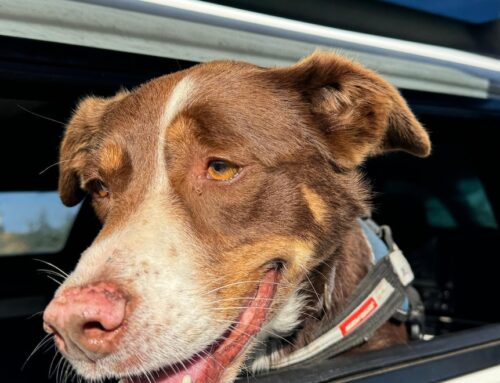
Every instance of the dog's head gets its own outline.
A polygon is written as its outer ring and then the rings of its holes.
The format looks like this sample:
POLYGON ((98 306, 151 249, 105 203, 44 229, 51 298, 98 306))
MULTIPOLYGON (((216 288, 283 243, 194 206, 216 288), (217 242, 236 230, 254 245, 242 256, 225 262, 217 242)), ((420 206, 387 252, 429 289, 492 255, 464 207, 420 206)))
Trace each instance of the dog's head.
POLYGON ((45 328, 55 334, 56 344, 80 375, 90 379, 115 376, 129 382, 150 381, 161 382, 227 382, 233 380, 259 334, 265 331, 284 333, 298 324, 301 300, 297 293, 308 272, 343 244, 341 238, 358 216, 366 213, 366 194, 355 169, 368 156, 393 150, 404 150, 421 157, 430 154, 429 138, 397 91, 379 76, 352 62, 330 53, 317 53, 288 68, 266 69, 239 62, 212 62, 153 80, 130 92, 122 92, 109 99, 90 97, 82 100, 68 126, 61 148, 59 192, 64 203, 73 206, 88 192, 103 226, 93 244, 83 253, 75 270, 59 289, 44 314, 45 328))

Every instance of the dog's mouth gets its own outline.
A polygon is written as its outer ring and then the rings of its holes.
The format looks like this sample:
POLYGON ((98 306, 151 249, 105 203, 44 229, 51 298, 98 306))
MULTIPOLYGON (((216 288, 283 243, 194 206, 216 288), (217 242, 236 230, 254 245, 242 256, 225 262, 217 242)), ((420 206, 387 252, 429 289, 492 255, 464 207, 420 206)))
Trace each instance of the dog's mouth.
POLYGON ((220 381, 226 370, 245 349, 255 334, 259 332, 267 316, 268 310, 273 300, 279 279, 280 272, 276 267, 267 271, 259 286, 255 295, 248 303, 235 321, 219 339, 206 349, 202 351, 188 361, 184 361, 174 365, 166 366, 158 371, 154 371, 141 376, 123 379, 122 383, 207 383, 216 383, 220 381))

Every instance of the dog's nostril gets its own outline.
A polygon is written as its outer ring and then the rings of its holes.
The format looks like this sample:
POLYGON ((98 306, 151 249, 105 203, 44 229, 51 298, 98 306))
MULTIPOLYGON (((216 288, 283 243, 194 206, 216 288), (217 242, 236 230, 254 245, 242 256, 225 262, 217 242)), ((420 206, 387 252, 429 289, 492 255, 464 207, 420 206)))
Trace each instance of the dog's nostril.
POLYGON ((64 291, 49 304, 44 314, 44 328, 50 334, 54 334, 54 339, 58 348, 79 357, 82 353, 94 360, 112 352, 117 348, 120 338, 124 332, 123 326, 127 313, 128 300, 118 287, 111 283, 101 282, 81 287, 73 287, 64 291))
POLYGON ((88 322, 84 324, 83 324, 82 328, 84 332, 94 331, 99 332, 104 332, 108 331, 100 322, 96 321, 91 321, 93 322, 88 322))

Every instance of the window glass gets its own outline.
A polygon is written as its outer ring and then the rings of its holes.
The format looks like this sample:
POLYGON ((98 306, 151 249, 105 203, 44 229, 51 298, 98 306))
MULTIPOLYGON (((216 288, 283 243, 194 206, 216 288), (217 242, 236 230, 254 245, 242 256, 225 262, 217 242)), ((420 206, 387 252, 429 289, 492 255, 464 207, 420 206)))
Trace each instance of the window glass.
POLYGON ((60 251, 64 246, 79 209, 80 205, 70 208, 65 207, 61 202, 56 191, 49 192, 0 192, 0 256, 40 253, 52 253, 60 251))

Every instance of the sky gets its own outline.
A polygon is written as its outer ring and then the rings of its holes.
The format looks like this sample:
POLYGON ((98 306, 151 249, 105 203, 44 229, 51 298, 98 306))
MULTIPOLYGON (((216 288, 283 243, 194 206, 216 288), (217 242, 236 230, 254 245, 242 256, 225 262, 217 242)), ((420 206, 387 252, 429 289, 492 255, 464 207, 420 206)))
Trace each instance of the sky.
POLYGON ((64 206, 60 200, 57 192, 51 191, 49 192, 0 192, 0 216, 3 217, 3 223, 5 231, 9 232, 24 233, 28 232, 30 223, 35 222, 44 209, 45 210, 49 224, 55 228, 62 226, 68 214, 71 214, 74 218, 80 209, 80 205, 70 208, 64 206))

